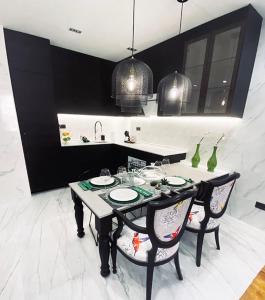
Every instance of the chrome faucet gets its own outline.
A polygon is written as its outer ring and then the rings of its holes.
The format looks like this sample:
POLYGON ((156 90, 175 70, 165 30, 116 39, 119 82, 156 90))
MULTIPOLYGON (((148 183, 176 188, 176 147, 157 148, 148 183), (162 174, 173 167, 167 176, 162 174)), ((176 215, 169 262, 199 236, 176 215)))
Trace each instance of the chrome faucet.
POLYGON ((96 121, 94 127, 94 128, 95 142, 97 139, 97 124, 99 124, 101 129, 101 134, 102 132, 102 123, 100 121, 96 121))

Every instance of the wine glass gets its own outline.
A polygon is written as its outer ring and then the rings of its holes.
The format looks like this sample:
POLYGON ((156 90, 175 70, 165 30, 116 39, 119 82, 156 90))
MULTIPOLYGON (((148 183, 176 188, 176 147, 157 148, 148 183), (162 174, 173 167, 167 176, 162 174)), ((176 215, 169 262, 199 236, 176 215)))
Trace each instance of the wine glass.
POLYGON ((162 162, 160 161, 156 161, 154 165, 154 166, 159 167, 163 166, 162 165, 162 162))
POLYGON ((104 169, 101 169, 100 174, 100 178, 101 176, 104 183, 104 187, 106 191, 107 189, 107 184, 111 176, 110 170, 106 168, 102 168, 104 169))
POLYGON ((170 160, 168 158, 164 158, 162 161, 162 168, 164 172, 165 175, 167 175, 167 170, 170 165, 170 160))

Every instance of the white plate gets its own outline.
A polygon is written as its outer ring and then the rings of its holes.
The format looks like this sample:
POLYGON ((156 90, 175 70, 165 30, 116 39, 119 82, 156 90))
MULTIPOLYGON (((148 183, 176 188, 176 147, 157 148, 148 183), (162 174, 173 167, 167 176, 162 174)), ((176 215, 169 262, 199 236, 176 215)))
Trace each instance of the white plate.
POLYGON ((113 177, 107 176, 101 176, 93 178, 90 181, 91 184, 99 186, 104 186, 113 184, 115 180, 113 177))
POLYGON ((179 186, 182 185, 186 184, 186 182, 183 178, 177 177, 166 177, 167 182, 168 180, 169 185, 179 186))
POLYGON ((153 171, 152 171, 146 170, 148 171, 143 171, 143 173, 142 173, 145 179, 150 181, 161 180, 163 177, 163 175, 155 172, 153 171))
POLYGON ((119 188, 110 192, 109 197, 115 201, 124 202, 132 201, 134 200, 138 197, 138 193, 135 191, 131 189, 127 188, 119 188))
POLYGON ((141 178, 135 177, 134 178, 134 185, 138 186, 143 185, 145 184, 145 180, 141 178))

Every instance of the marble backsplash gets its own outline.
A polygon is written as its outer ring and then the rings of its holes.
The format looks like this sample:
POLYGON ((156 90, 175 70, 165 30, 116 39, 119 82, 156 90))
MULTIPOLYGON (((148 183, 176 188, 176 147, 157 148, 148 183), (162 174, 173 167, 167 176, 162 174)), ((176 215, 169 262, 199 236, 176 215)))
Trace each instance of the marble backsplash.
MULTIPOLYGON (((58 114, 58 118, 59 124, 62 124, 66 125, 66 130, 71 132, 71 141, 74 142, 80 141, 80 136, 85 136, 91 141, 95 140, 94 133, 94 125, 96 121, 100 121, 102 124, 102 134, 104 134, 107 142, 115 142, 113 141, 119 142, 123 141, 124 137, 124 131, 130 129, 130 118, 118 117, 104 116, 82 115, 58 114)), ((97 130, 100 134, 100 129, 98 125, 97 130)))

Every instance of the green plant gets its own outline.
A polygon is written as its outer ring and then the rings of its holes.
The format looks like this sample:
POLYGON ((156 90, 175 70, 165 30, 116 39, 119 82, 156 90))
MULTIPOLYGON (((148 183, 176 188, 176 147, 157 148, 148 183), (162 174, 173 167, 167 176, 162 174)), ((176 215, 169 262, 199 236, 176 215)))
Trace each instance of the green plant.
POLYGON ((164 185, 168 185, 168 180, 166 178, 162 178, 164 179, 161 179, 161 184, 164 185))

